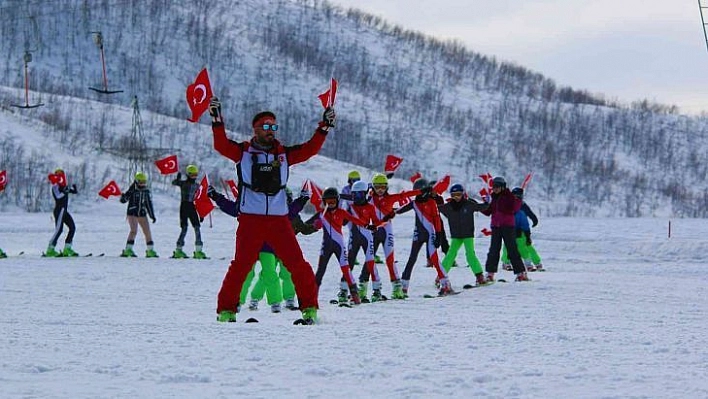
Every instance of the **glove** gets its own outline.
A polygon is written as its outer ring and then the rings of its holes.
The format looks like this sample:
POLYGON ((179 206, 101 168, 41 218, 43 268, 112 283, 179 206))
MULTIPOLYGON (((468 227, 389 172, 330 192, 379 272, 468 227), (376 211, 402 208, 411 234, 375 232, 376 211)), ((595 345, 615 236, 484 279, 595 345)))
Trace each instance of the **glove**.
POLYGON ((394 218, 396 214, 395 213, 393 210, 392 212, 384 216, 382 219, 383 222, 386 222, 394 218))
POLYGON ((532 245, 531 235, 530 230, 529 232, 525 232, 526 241, 526 245, 532 245))
POLYGON ((393 178, 395 173, 393 172, 390 172, 386 173, 387 180, 388 179, 389 179, 393 178))
POLYGON ((214 96, 210 99, 209 108, 209 113, 213 119, 213 121, 221 121, 221 104, 219 100, 216 96, 214 96))
POLYGON ((532 227, 536 227, 538 224, 537 220, 536 222, 534 222, 532 223, 532 227))
POLYGON ((181 180, 181 172, 177 172, 176 179, 174 180, 181 180))
POLYGON ((72 189, 75 193, 77 190, 77 186, 74 184, 72 184, 72 189))
POLYGON ((205 222, 204 221, 204 217, 199 217, 200 224, 201 223, 205 222))
POLYGON ((331 107, 327 107, 324 112, 323 114, 322 121, 327 130, 329 130, 329 128, 335 128, 336 116, 334 109, 331 107))
POLYGON ((367 229, 371 231, 374 232, 378 230, 378 227, 372 224, 370 224, 366 226, 366 230, 367 229))
POLYGON ((302 190, 300 193, 300 197, 304 197, 309 199, 311 195, 309 191, 307 190, 302 190))
POLYGON ((127 193, 124 193, 120 195, 120 202, 123 203, 127 202, 128 201, 127 197, 127 193))
POLYGON ((156 218, 154 217, 150 218, 152 219, 152 223, 155 224, 156 222, 156 218))
POLYGON ((442 232, 436 232, 434 236, 433 245, 434 243, 435 248, 439 248, 441 246, 442 240, 442 232))

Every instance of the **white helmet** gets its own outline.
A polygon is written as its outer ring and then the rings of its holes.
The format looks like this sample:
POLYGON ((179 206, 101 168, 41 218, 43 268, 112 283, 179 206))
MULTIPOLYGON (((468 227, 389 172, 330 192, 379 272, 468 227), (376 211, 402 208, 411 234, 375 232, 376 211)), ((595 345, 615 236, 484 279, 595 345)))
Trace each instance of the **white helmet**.
POLYGON ((351 192, 364 192, 368 191, 368 185, 365 181, 360 180, 355 182, 354 183, 351 188, 351 192))

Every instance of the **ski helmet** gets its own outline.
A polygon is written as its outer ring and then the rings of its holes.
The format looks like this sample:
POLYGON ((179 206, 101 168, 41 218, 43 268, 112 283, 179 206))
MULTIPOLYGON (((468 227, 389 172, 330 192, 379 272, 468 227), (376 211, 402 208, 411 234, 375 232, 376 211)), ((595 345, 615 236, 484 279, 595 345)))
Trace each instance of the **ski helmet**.
POLYGON ((461 184, 457 183, 455 184, 454 184, 450 187, 449 192, 450 194, 457 193, 463 193, 465 192, 464 188, 461 184))
POLYGON ((191 164, 186 167, 186 171, 187 175, 197 175, 199 172, 198 166, 191 164))
POLYGON ((429 186, 430 184, 427 179, 422 178, 420 178, 416 180, 413 185, 413 189, 417 190, 421 190, 429 186))
POLYGON ((143 172, 137 172, 135 175, 135 181, 139 183, 143 183, 143 184, 147 182, 147 175, 143 172))
POLYGON ((56 170, 55 168, 54 174, 64 174, 64 173, 63 169, 59 168, 57 168, 56 170))
POLYGON ((329 199, 335 199, 339 200, 339 194, 336 188, 334 187, 328 187, 323 191, 322 196, 322 200, 329 199))
POLYGON ((356 170, 353 170, 348 173, 348 180, 349 182, 356 181, 361 179, 361 177, 360 173, 356 170))
POLYGON ((520 199, 523 199, 524 192, 523 188, 519 187, 514 187, 511 192, 512 192, 513 195, 520 199))
POLYGON ((378 173, 372 177, 372 181, 371 181, 373 185, 387 185, 388 183, 388 179, 384 174, 378 173))
POLYGON ((363 181, 360 180, 355 182, 354 183, 351 188, 351 192, 364 192, 368 191, 368 185, 363 181))
POLYGON ((503 177, 499 176, 492 178, 492 185, 493 189, 495 187, 506 188, 506 184, 507 185, 506 181, 503 177))

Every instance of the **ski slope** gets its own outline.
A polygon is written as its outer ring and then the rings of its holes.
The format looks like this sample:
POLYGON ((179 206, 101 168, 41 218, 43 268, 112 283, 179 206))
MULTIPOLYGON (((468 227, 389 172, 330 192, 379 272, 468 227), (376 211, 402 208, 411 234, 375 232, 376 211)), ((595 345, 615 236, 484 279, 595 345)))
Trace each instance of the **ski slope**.
MULTIPOLYGON (((327 304, 335 295, 340 274, 333 258, 320 291, 320 325, 292 326, 300 312, 271 313, 263 302, 259 311, 240 313, 238 323, 215 323, 215 298, 233 249, 234 220, 218 212, 213 215, 213 228, 204 228, 205 250, 212 260, 168 260, 178 233, 177 214, 160 214, 152 229, 160 259, 119 259, 128 230, 122 207, 114 200, 108 204, 74 213, 78 229, 73 248, 95 256, 72 259, 40 258, 53 229, 49 214, 4 213, 0 227, 0 245, 11 257, 0 261, 0 398, 330 398, 334 397, 411 398, 475 397, 481 398, 708 398, 708 312, 706 308, 706 264, 708 225, 704 220, 674 219, 669 240, 666 219, 543 219, 534 231, 534 240, 549 272, 531 274, 531 283, 502 283, 466 291, 454 297, 422 299, 424 293, 434 293, 434 272, 420 258, 414 271, 409 300, 370 304, 348 309, 327 304), (261 319, 257 325, 242 322, 251 315, 261 319)), ((413 220, 410 212, 394 219, 399 271, 403 270, 408 254, 413 220)), ((322 234, 300 238, 306 258, 315 266, 322 234)), ((450 272, 455 289, 474 280, 469 269, 458 267, 450 272)), ((484 263, 488 238, 476 238, 477 254, 484 263)), ((139 232, 135 252, 144 255, 144 239, 139 232)), ((485 217, 477 217, 477 231, 489 222, 485 217)), ((184 248, 191 252, 192 231, 184 248)), ((384 292, 390 294, 390 284, 384 280, 384 292)), ((501 274, 512 282, 509 271, 501 274)), ((457 263, 465 264, 461 253, 457 263)))

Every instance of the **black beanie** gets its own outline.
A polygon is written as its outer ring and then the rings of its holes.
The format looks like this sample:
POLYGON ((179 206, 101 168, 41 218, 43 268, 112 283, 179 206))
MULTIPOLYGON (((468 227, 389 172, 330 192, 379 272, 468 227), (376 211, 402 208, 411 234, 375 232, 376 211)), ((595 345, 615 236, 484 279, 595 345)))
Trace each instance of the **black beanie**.
POLYGON ((258 121, 263 118, 268 117, 272 117, 274 120, 276 117, 274 113, 270 111, 264 111, 255 115, 252 121, 252 126, 255 126, 258 121))

